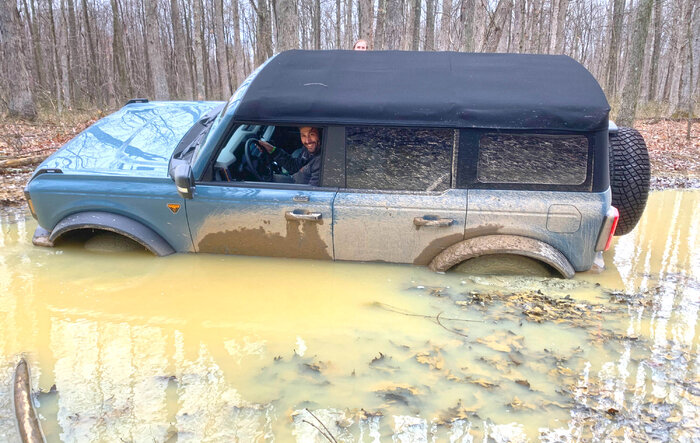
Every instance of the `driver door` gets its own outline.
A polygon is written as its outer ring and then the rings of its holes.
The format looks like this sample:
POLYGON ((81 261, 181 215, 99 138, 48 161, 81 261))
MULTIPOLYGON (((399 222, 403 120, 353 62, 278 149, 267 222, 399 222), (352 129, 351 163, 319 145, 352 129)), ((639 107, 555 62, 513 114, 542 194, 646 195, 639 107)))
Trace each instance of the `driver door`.
MULTIPOLYGON (((195 252, 281 257, 324 259, 333 259, 332 216, 332 205, 337 189, 281 182, 250 181, 249 175, 234 175, 231 181, 223 180, 220 175, 214 175, 210 181, 197 183, 192 200, 186 200, 186 208, 195 252)), ((294 133, 270 126, 245 125, 238 128, 216 158, 215 170, 244 171, 251 158, 259 150, 250 143, 253 137, 274 141, 276 146, 294 149, 291 141, 299 141, 298 131, 294 133), (255 150, 247 153, 243 149, 255 150)))
POLYGON ((195 252, 281 257, 324 259, 333 259, 332 226, 332 202, 337 190, 281 183, 242 182, 233 184, 205 183, 197 184, 193 199, 186 201, 188 218, 195 252))

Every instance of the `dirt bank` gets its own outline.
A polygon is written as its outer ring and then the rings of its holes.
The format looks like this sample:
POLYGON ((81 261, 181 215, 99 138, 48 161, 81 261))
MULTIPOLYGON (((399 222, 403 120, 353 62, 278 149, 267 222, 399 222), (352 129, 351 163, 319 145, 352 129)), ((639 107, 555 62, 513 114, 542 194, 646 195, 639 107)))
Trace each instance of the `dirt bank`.
MULTIPOLYGON (((38 163, 99 118, 101 114, 95 112, 65 117, 61 119, 51 118, 32 123, 0 119, 0 207, 21 207, 25 205, 23 189, 32 172, 38 163)), ((660 120, 659 119, 638 121, 637 127, 643 135, 648 146, 652 165, 652 189, 681 188, 700 188, 700 120, 694 123, 690 141, 686 140, 686 121, 660 120)))

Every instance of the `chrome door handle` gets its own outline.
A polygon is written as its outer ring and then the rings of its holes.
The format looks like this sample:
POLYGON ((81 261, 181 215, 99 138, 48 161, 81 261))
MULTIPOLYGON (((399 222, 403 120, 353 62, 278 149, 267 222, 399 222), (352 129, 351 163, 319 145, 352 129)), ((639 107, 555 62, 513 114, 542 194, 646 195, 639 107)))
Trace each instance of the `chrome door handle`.
POLYGON ((322 215, 319 211, 318 213, 302 211, 298 210, 290 211, 285 212, 285 216, 286 220, 291 221, 319 221, 322 219, 322 215))
POLYGON ((413 220, 414 225, 418 226, 435 227, 447 227, 452 225, 456 222, 453 219, 439 218, 415 217, 413 220))

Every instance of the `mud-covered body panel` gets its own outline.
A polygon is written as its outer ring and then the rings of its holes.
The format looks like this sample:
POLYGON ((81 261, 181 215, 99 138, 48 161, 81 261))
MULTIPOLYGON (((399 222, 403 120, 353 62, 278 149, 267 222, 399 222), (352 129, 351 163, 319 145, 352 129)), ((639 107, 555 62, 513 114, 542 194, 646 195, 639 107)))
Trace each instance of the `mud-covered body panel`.
POLYGON ((481 190, 470 190, 465 231, 465 238, 470 238, 494 234, 510 234, 533 238, 545 242, 562 252, 576 271, 584 271, 590 269, 596 254, 595 245, 611 198, 609 190, 601 193, 527 191, 481 190), (575 215, 580 212, 580 219, 575 215))
POLYGON ((463 239, 468 191, 451 189, 442 193, 358 192, 339 192, 334 203, 334 232, 336 259, 343 260, 380 261, 396 263, 411 263, 425 265, 442 250, 463 239))
POLYGON ((332 204, 336 190, 298 190, 292 186, 287 189, 272 189, 251 183, 247 186, 221 186, 206 184, 198 185, 193 199, 187 201, 187 211, 194 245, 196 252, 320 259, 333 259, 333 246, 332 227, 333 219, 332 204), (319 214, 319 220, 293 220, 294 215, 308 215, 319 214))
POLYGON ((177 252, 189 252, 193 250, 187 223, 186 212, 181 209, 174 213, 167 205, 172 204, 184 206, 184 199, 178 194, 172 181, 168 178, 125 177, 117 176, 112 177, 47 173, 37 177, 30 185, 31 196, 39 225, 50 232, 59 222, 70 215, 85 212, 97 211, 122 215, 142 224, 155 232, 168 242, 177 252))

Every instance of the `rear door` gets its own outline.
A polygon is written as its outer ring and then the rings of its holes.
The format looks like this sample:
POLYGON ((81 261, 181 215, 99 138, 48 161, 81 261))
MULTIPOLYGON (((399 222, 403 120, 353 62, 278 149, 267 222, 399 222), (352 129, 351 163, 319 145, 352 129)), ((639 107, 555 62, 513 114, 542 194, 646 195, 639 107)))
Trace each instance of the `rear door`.
POLYGON ((349 127, 345 129, 344 188, 339 190, 333 206, 335 258, 339 260, 380 261, 426 265, 443 249, 463 239, 467 204, 467 191, 452 189, 453 169, 453 153, 456 140, 456 131, 448 129, 349 127))

